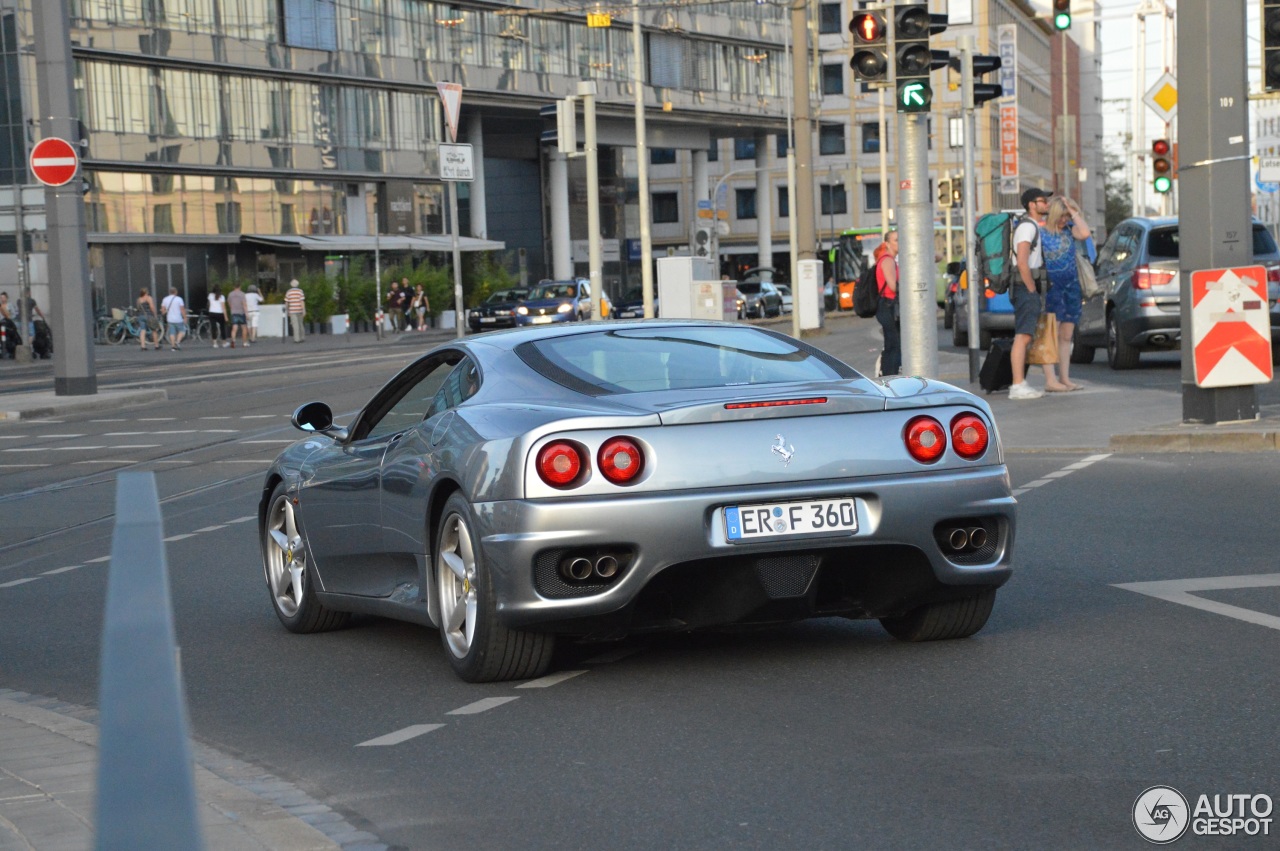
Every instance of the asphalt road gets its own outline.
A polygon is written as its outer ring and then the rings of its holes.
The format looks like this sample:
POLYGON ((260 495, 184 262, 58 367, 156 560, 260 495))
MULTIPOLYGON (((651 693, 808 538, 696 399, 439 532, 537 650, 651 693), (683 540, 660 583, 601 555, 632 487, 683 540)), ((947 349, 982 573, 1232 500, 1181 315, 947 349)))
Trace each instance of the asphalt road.
MULTIPOLYGON (((989 626, 970 640, 920 645, 897 644, 874 623, 825 620, 752 632, 666 637, 561 649, 552 678, 529 684, 466 685, 452 676, 433 630, 370 618, 336 633, 295 637, 277 624, 263 586, 254 516, 266 460, 295 436, 286 414, 304 400, 323 397, 340 413, 352 411, 416 349, 406 346, 343 359, 307 351, 235 363, 127 363, 104 382, 168 382, 171 402, 123 412, 0 426, 0 686, 94 706, 115 471, 154 469, 163 504, 175 614, 193 730, 202 742, 288 779, 392 846, 407 848, 914 848, 1146 847, 1130 822, 1134 799, 1147 787, 1167 783, 1187 795, 1280 794, 1274 744, 1280 689, 1271 674, 1280 642, 1280 588, 1274 566, 1280 531, 1272 520, 1277 461, 1270 455, 1010 454, 1011 481, 1021 494, 1015 578, 1001 591, 989 626), (1189 584, 1119 588, 1122 584, 1254 576, 1186 594, 1189 584)), ((836 333, 822 343, 865 369, 869 335, 836 333)), ((1196 848, 1272 848, 1276 839, 1187 836, 1178 844, 1196 848)), ((1158 369, 1113 375, 1123 382, 1170 380, 1158 369)), ((1102 365, 1080 376, 1100 384, 1113 379, 1102 365)))

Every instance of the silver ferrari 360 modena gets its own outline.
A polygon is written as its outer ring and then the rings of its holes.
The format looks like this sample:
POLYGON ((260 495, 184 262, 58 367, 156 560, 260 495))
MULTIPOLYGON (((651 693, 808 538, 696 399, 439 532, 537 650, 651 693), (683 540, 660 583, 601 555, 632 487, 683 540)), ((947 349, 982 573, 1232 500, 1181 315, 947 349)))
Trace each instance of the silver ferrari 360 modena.
POLYGON ((587 323, 499 332, 438 346, 401 371, 344 427, 322 401, 301 406, 292 421, 308 435, 282 453, 266 475, 259 509, 266 584, 277 616, 290 631, 305 633, 341 627, 354 612, 403 619, 438 629, 448 660, 460 678, 475 682, 535 677, 548 670, 557 637, 589 641, 645 632, 775 623, 818 617, 877 618, 894 637, 910 641, 968 637, 985 626, 999 586, 1010 577, 1016 507, 991 411, 982 399, 943 382, 907 377, 874 381, 808 344, 763 328, 727 323, 653 320, 587 323))

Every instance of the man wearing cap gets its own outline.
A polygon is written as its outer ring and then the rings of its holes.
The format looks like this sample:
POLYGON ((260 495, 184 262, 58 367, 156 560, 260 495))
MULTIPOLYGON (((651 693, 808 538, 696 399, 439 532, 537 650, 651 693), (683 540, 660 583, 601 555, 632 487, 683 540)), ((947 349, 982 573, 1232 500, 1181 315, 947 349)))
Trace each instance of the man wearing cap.
POLYGON ((1009 293, 1015 314, 1015 334, 1011 352, 1012 382, 1009 392, 1010 400, 1028 400, 1040 398, 1044 393, 1031 387, 1026 381, 1026 361, 1028 348, 1034 336, 1038 319, 1043 310, 1042 301, 1047 282, 1039 236, 1039 226, 1044 222, 1048 209, 1050 193, 1038 188, 1030 188, 1023 191, 1020 199, 1027 214, 1016 225, 1013 238, 1017 261, 1018 279, 1010 287, 1009 293))

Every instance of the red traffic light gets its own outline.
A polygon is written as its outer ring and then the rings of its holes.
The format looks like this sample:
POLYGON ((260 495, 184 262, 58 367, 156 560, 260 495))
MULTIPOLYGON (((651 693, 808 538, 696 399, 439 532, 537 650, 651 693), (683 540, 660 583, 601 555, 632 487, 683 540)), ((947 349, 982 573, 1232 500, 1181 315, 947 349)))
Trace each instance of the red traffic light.
POLYGON ((1159 157, 1165 157, 1170 153, 1171 147, 1169 141, 1165 139, 1158 139, 1153 141, 1151 147, 1153 154, 1159 157))
POLYGON ((885 38, 885 19, 878 14, 870 12, 861 12, 854 15, 850 21, 849 28, 851 32, 859 42, 867 44, 879 42, 885 38))

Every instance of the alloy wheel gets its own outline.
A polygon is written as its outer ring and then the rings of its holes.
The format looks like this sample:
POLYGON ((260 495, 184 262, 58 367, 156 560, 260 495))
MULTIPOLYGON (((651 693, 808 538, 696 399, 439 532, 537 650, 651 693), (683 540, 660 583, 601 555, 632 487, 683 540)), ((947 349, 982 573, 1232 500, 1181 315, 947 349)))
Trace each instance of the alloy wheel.
POLYGON ((476 560, 470 531, 464 519, 458 513, 448 515, 440 540, 437 568, 441 625, 441 629, 451 653, 457 658, 464 658, 470 650, 475 634, 477 614, 476 560))
POLYGON ((305 550, 297 526, 294 506, 286 494, 279 494, 268 512, 266 527, 267 542, 265 564, 266 578, 275 604, 283 616, 291 618, 296 616, 303 601, 306 566, 305 550))

